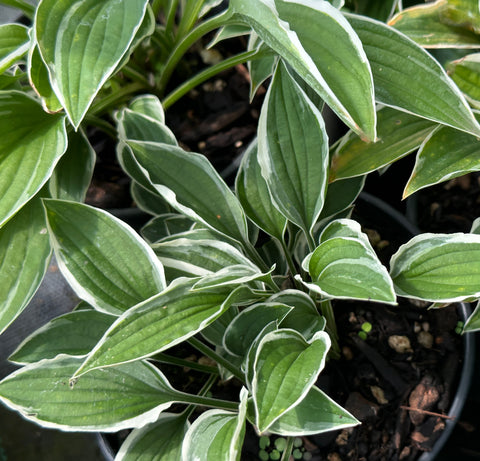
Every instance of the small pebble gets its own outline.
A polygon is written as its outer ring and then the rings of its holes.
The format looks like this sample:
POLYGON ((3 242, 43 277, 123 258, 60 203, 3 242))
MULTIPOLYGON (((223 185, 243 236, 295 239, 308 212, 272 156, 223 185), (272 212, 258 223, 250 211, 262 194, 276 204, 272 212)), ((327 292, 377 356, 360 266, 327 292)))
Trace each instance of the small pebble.
POLYGON ((388 342, 389 346, 397 352, 400 353, 413 352, 409 338, 406 336, 397 335, 393 335, 388 338, 388 342))
POLYGON ((433 335, 427 331, 422 331, 418 333, 417 338, 418 342, 424 347, 428 349, 430 349, 433 347, 434 339, 433 335))
POLYGON ((370 386, 370 391, 371 389, 372 394, 379 404, 386 404, 389 402, 388 401, 385 397, 383 389, 378 386, 372 385, 374 386, 370 386))

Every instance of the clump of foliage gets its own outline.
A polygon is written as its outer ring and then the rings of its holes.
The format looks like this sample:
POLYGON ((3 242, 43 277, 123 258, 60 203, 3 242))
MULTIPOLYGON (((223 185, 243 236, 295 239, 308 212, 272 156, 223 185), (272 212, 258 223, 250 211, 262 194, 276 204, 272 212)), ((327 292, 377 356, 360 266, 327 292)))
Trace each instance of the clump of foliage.
MULTIPOLYGON (((35 10, 16 0, 34 19, 30 28, 17 24, 0 26, 0 36, 16 37, 14 44, 1 48, 0 125, 4 134, 0 162, 0 243, 1 265, 0 326, 3 331, 23 309, 40 283, 54 249, 60 269, 82 302, 76 310, 43 326, 19 346, 10 359, 24 366, 0 382, 0 400, 41 425, 72 431, 115 431, 132 428, 116 459, 239 459, 247 421, 261 434, 268 433, 286 437, 283 460, 293 451, 296 437, 355 425, 359 422, 315 385, 327 359, 339 355, 332 299, 349 299, 394 304, 399 295, 443 304, 480 297, 480 238, 475 229, 469 234, 422 234, 410 240, 392 257, 389 270, 380 262, 360 225, 349 216, 368 172, 378 170, 419 148, 418 161, 405 194, 472 169, 469 148, 477 145, 480 128, 467 100, 436 59, 408 37, 385 23, 399 2, 375 2, 377 20, 366 15, 361 2, 352 2, 348 12, 341 1, 232 0, 215 16, 203 16, 220 2, 212 1, 82 0, 42 0, 35 10), (260 117, 257 139, 247 148, 232 191, 202 154, 185 151, 165 123, 164 110, 192 86, 221 70, 248 59, 253 95, 261 83, 271 77, 260 117), (127 225, 107 212, 82 204, 95 158, 84 129, 92 124, 116 137, 119 162, 132 180, 134 200, 153 217, 139 235, 127 225), (168 81, 189 47, 212 30, 218 30, 216 41, 239 34, 249 34, 247 51, 213 66, 165 95, 168 81), (187 364, 168 352, 185 341, 214 361, 216 366, 188 363, 206 375, 204 386, 196 395, 175 389, 162 371, 162 363, 187 364), (330 148, 322 113, 326 103, 351 130, 330 148), (226 401, 207 395, 215 381, 234 378, 242 384, 238 400, 226 401), (459 150, 436 151, 454 139, 459 150), (191 422, 196 408, 211 407, 191 422), (175 404, 185 404, 183 412, 167 411, 175 404), (433 171, 444 161, 443 172, 433 171)), ((474 329, 479 313, 467 325, 474 329)), ((446 2, 454 12, 458 2, 446 2)))

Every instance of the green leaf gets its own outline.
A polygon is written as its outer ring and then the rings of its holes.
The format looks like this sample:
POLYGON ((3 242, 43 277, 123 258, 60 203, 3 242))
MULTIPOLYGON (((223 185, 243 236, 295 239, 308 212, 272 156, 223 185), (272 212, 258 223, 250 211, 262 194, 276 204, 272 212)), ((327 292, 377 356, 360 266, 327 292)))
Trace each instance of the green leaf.
POLYGON ((357 35, 339 11, 327 2, 310 2, 303 0, 288 1, 280 0, 271 1, 261 0, 231 0, 229 4, 236 17, 250 25, 263 41, 288 63, 296 73, 314 89, 349 127, 367 139, 375 140, 375 116, 372 78, 369 64, 357 35))
MULTIPOLYGON (((278 62, 278 58, 275 54, 271 53, 258 59, 251 60, 247 63, 250 77, 250 100, 252 100, 260 87, 273 73, 278 62)), ((262 42, 256 33, 252 31, 249 38, 248 46, 248 50, 261 50, 266 52, 270 48, 262 42)))
POLYGON ((356 418, 340 406, 314 385, 303 400, 293 408, 284 414, 268 428, 271 433, 285 436, 305 436, 355 426, 361 423, 356 418))
MULTIPOLYGON (((141 230, 142 235, 150 244, 163 243, 165 240, 179 238, 178 234, 183 234, 190 231, 194 223, 186 216, 175 213, 166 213, 155 217, 148 222, 141 230)), ((213 237, 210 232, 210 237, 213 237)))
POLYGON ((223 341, 223 347, 230 353, 242 357, 246 354, 256 338, 267 324, 273 321, 281 322, 293 308, 279 302, 266 302, 252 305, 243 310, 230 322, 225 331, 223 341))
POLYGON ((474 311, 467 320, 464 326, 463 332, 470 332, 479 331, 480 329, 480 303, 477 303, 477 306, 476 306, 474 311))
POLYGON ((42 281, 50 260, 51 250, 41 203, 39 198, 34 198, 4 226, 0 230, 0 292, 0 333, 4 331, 8 326, 23 310, 28 304, 42 281))
POLYGON ((277 69, 267 94, 260 116, 258 142, 258 159, 265 179, 276 206, 284 216, 309 234, 323 207, 328 173, 328 141, 323 120, 320 112, 291 77, 282 64, 277 69))
POLYGON ((355 11, 356 13, 371 17, 378 20, 386 22, 394 12, 399 0, 355 0, 355 11))
POLYGON ((129 141, 129 145, 133 150, 136 159, 143 169, 149 181, 171 206, 188 217, 240 242, 248 242, 248 232, 245 214, 237 198, 203 155, 185 151, 178 147, 160 143, 148 142, 129 141))
POLYGON ((311 297, 305 293, 298 290, 288 289, 271 296, 268 301, 272 303, 282 303, 294 307, 279 324, 280 328, 288 328, 293 329, 301 333, 306 340, 310 340, 317 331, 322 331, 325 326, 325 318, 319 314, 316 306, 311 297))
POLYGON ((0 399, 8 406, 18 411, 26 418, 47 427, 70 431, 100 431, 111 432, 127 428, 138 427, 156 421, 161 412, 171 406, 178 394, 170 385, 164 375, 152 365, 139 361, 104 370, 96 370, 77 382, 72 389, 69 385, 69 379, 81 363, 81 358, 61 357, 53 360, 46 360, 26 366, 8 376, 0 382, 0 399))
POLYGON ((310 289, 328 298, 353 299, 367 300, 395 304, 396 300, 392 282, 385 267, 381 264, 369 242, 367 236, 361 232, 360 224, 348 219, 338 219, 325 228, 320 237, 320 244, 313 253, 306 258, 302 265, 311 275, 313 283, 303 283, 310 289))
POLYGON ((134 98, 129 104, 129 108, 133 111, 143 115, 160 123, 163 124, 165 123, 165 116, 163 108, 159 99, 154 95, 146 94, 134 98))
POLYGON ((459 233, 451 234, 432 234, 426 233, 415 237, 401 247, 392 257, 390 264, 390 273, 398 295, 435 302, 456 302, 480 296, 480 235, 459 233))
POLYGON ((245 434, 245 425, 248 393, 245 388, 241 389, 239 411, 238 413, 215 409, 207 411, 201 414, 190 427, 186 433, 182 448, 182 461, 192 460, 205 461, 215 460, 222 461, 240 461, 241 449, 245 434))
POLYGON ((273 203, 265 180, 261 174, 260 164, 258 162, 258 154, 257 143, 255 140, 248 148, 244 155, 237 175, 235 184, 237 195, 247 215, 258 227, 279 240, 282 240, 287 223, 286 219, 275 207, 273 203))
POLYGON ((0 75, 4 72, 13 64, 29 51, 30 45, 29 29, 21 24, 0 24, 0 75))
POLYGON ((0 227, 39 191, 49 178, 56 164, 67 148, 67 139, 64 116, 46 114, 37 102, 25 94, 13 91, 0 91, 0 132, 3 133, 0 142, 0 227))
POLYGON ((52 359, 62 354, 74 356, 87 355, 100 339, 113 322, 115 317, 90 309, 88 310, 77 310, 54 319, 34 332, 20 344, 9 358, 12 362, 24 364, 31 363, 45 359, 52 359))
POLYGON ((122 221, 103 211, 83 204, 59 200, 44 200, 50 234, 60 269, 78 296, 101 311, 118 315, 130 307, 160 292, 165 286, 163 267, 149 246, 129 227, 122 221))
POLYGON ((181 461, 181 457, 182 443, 189 426, 188 422, 183 414, 179 415, 171 413, 162 413, 157 421, 144 427, 133 430, 125 440, 116 456, 116 461, 181 461))
POLYGON ((393 28, 372 19, 348 14, 347 18, 359 36, 371 65, 375 86, 376 99, 384 104, 476 135, 480 135, 480 128, 462 94, 449 78, 440 64, 428 53, 414 42, 393 28))
POLYGON ((86 136, 81 132, 70 133, 68 139, 68 146, 67 150, 58 163, 49 181, 49 190, 52 197, 58 199, 70 200, 82 202, 84 201, 92 178, 95 165, 96 155, 86 136))
POLYGON ((385 107, 378 111, 377 132, 379 140, 375 143, 365 143, 355 133, 350 131, 334 146, 330 174, 330 182, 339 179, 360 176, 383 167, 403 157, 419 147, 427 135, 432 132, 437 125, 433 122, 408 113, 404 113, 392 108, 385 107))
POLYGON ((133 199, 138 208, 152 215, 159 215, 167 213, 170 211, 170 208, 159 194, 154 193, 151 191, 145 188, 136 182, 132 180, 130 191, 133 199))
POLYGON ((264 336, 258 345, 253 365, 254 371, 251 390, 254 401, 256 417, 256 424, 259 432, 264 432, 277 420, 284 414, 300 403, 310 390, 324 366, 327 353, 330 346, 330 339, 327 333, 318 331, 308 343, 297 331, 284 329, 271 332, 264 336))
POLYGON ((28 73, 31 86, 41 100, 42 105, 45 111, 50 113, 54 113, 58 112, 62 109, 62 105, 56 96, 50 83, 48 70, 42 59, 37 45, 30 50, 28 57, 28 73))
POLYGON ((447 63, 446 68, 450 76, 464 94, 468 101, 476 108, 480 108, 480 53, 474 53, 466 56, 461 59, 447 63))
MULTIPOLYGON (((450 8, 448 1, 442 0, 422 5, 417 5, 406 9, 397 14, 389 23, 392 26, 409 37, 421 46, 428 48, 476 48, 480 47, 480 37, 467 24, 456 23, 448 17, 450 8)), ((477 17, 478 15, 478 5, 468 0, 466 5, 477 7, 477 17)), ((462 6, 463 12, 466 13, 465 6, 462 6)), ((470 15, 470 19, 474 15, 470 15)))
POLYGON ((94 0, 87 0, 80 2, 73 0, 58 1, 54 0, 43 0, 38 6, 35 18, 35 34, 42 58, 48 68, 53 88, 66 111, 73 126, 77 128, 99 90, 115 70, 132 43, 145 15, 148 0, 105 0, 101 2, 94 0))
POLYGON ((365 176, 357 176, 357 177, 339 180, 329 184, 328 187, 324 205, 317 226, 323 219, 328 219, 350 208, 360 194, 364 187, 365 183, 365 176))
POLYGON ((202 276, 213 273, 230 266, 239 264, 247 266, 258 271, 258 269, 238 250, 230 244, 217 240, 194 240, 182 237, 155 244, 152 247, 155 253, 165 268, 172 268, 186 275, 193 276, 202 276))
POLYGON ((448 127, 441 127, 426 138, 417 155, 415 166, 406 186, 404 193, 404 198, 421 189, 453 178, 458 177, 470 172, 479 171, 480 167, 478 163, 478 138, 473 136, 448 127))
POLYGON ((121 363, 128 362, 151 356, 177 344, 194 335, 212 322, 228 309, 235 298, 235 293, 230 294, 230 290, 221 290, 217 289, 197 291, 190 290, 197 279, 178 279, 162 292, 126 311, 111 327, 74 375, 79 376, 97 368, 107 367, 121 363))

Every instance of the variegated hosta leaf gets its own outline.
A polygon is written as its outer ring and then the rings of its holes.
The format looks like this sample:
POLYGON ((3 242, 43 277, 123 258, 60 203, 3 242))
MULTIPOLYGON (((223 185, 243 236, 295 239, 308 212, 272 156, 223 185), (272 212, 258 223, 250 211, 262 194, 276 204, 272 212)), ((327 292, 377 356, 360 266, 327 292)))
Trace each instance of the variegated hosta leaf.
POLYGON ((28 28, 20 24, 0 24, 0 75, 4 72, 13 64, 29 51, 30 44, 29 32, 28 28))
POLYGON ((287 219, 282 215, 274 205, 266 182, 261 173, 260 165, 258 162, 258 155, 257 142, 255 141, 249 147, 245 153, 236 178, 236 187, 237 195, 248 217, 260 228, 280 241, 283 237, 287 223, 287 219))
POLYGON ((76 133, 69 133, 67 150, 58 163, 49 181, 49 190, 52 198, 70 200, 82 202, 85 200, 86 194, 92 178, 95 165, 96 156, 95 152, 84 133, 80 131, 76 133))
POLYGON ((339 219, 327 226, 320 236, 320 245, 303 262, 303 268, 308 271, 312 279, 312 283, 303 283, 310 289, 328 298, 359 299, 395 304, 396 300, 392 282, 385 267, 381 264, 369 242, 367 236, 361 232, 360 224, 348 219, 339 219))
POLYGON ((234 265, 244 265, 252 268, 258 270, 242 253, 233 246, 227 243, 217 240, 195 240, 187 238, 177 238, 152 245, 153 250, 166 269, 171 268, 185 275, 192 276, 202 276, 216 272, 224 268, 234 265))
MULTIPOLYGON (((215 273, 205 275, 193 285, 192 290, 200 290, 209 289, 217 287, 232 287, 240 285, 247 285, 252 282, 256 281, 274 284, 271 275, 274 269, 273 267, 268 273, 263 273, 249 262, 248 265, 237 265, 226 267, 215 273)), ((261 289, 262 285, 257 283, 256 285, 261 289)))
POLYGON ((167 349, 191 337, 211 323, 229 308, 235 299, 236 293, 230 289, 218 289, 195 291, 190 290, 197 279, 178 279, 162 292, 128 310, 112 325, 75 374, 79 376, 97 368, 107 367, 148 357, 167 349))
POLYGON ((0 227, 41 189, 51 175, 56 164, 67 148, 67 136, 65 128, 65 117, 60 115, 47 115, 36 101, 23 93, 12 91, 0 91, 0 131, 1 135, 0 143, 0 227))
POLYGON ((398 295, 435 302, 454 302, 472 298, 480 297, 480 235, 474 234, 432 234, 426 233, 415 237, 401 247, 393 256, 390 263, 390 273, 398 295))
MULTIPOLYGON (((141 234, 150 244, 163 243, 171 239, 174 240, 183 237, 185 234, 199 231, 201 230, 191 230, 194 224, 192 220, 185 216, 177 213, 165 213, 151 219, 141 230, 141 234)), ((204 229, 202 229, 201 232, 209 233, 202 238, 206 239, 210 239, 214 236, 212 231, 204 229)), ((184 238, 188 238, 186 234, 184 238)))
POLYGON ((442 66, 427 52, 403 34, 388 26, 375 20, 355 15, 347 14, 347 18, 359 36, 371 65, 375 86, 376 99, 384 104, 476 135, 480 135, 480 128, 462 94, 445 72, 442 66))
POLYGON ((293 329, 301 333, 306 340, 310 340, 316 332, 324 329, 326 321, 324 317, 320 315, 315 304, 310 296, 300 290, 288 289, 280 292, 271 296, 268 301, 272 303, 283 303, 293 308, 279 324, 280 328, 288 328, 293 329))
POLYGON ((310 233, 323 207, 328 173, 328 140, 322 115, 289 74, 282 63, 277 69, 269 89, 260 115, 258 139, 258 161, 275 205, 285 217, 301 228, 306 233, 310 233))
POLYGON ((47 427, 70 431, 101 431, 110 432, 133 427, 140 427, 157 420, 160 413, 176 401, 179 393, 172 388, 163 374, 152 365, 139 361, 104 370, 97 370, 78 381, 72 389, 69 385, 69 379, 81 363, 82 359, 69 357, 60 357, 53 360, 46 360, 29 365, 16 371, 0 382, 0 400, 8 406, 18 411, 26 418, 47 427))
POLYGON ((160 195, 153 192, 145 188, 136 182, 132 180, 130 191, 133 199, 137 207, 149 214, 154 216, 164 214, 170 212, 170 208, 160 195))
POLYGON ((433 122, 408 113, 404 113, 392 108, 385 107, 378 111, 377 132, 379 140, 375 143, 366 143, 353 132, 348 133, 335 145, 331 164, 330 181, 363 175, 383 167, 405 156, 419 147, 427 135, 433 131, 437 124, 433 122))
POLYGON ((118 315, 130 307, 160 292, 165 286, 163 267, 156 257, 152 249, 129 227, 125 223, 106 212, 83 204, 59 200, 44 200, 51 239, 61 271, 79 297, 100 310, 118 315))
POLYGON ((41 0, 35 18, 35 34, 42 57, 48 68, 53 89, 65 109, 72 124, 77 128, 99 90, 115 70, 130 46, 143 20, 148 3, 148 0, 105 0, 101 2, 94 0, 87 0, 80 2, 76 0, 67 0, 60 2, 56 0, 41 0))
POLYGON ((447 63, 446 67, 449 75, 463 93, 472 106, 478 109, 480 108, 480 53, 474 53, 466 56, 461 59, 447 63))
POLYGON ((273 321, 281 322, 293 308, 285 304, 278 302, 266 302, 252 305, 243 310, 230 322, 225 331, 223 341, 223 345, 229 353, 242 357, 246 354, 256 338, 266 325, 273 321))
POLYGON ((431 134, 424 142, 418 152, 415 165, 404 192, 404 198, 421 189, 472 172, 480 170, 480 164, 478 160, 479 142, 478 138, 467 133, 461 132, 449 127, 440 127, 431 134))
POLYGON ((172 207, 194 220, 203 224, 229 237, 241 242, 249 242, 246 216, 237 198, 208 161, 203 155, 185 151, 178 147, 161 143, 150 142, 128 141, 128 145, 132 148, 135 158, 143 170, 144 174, 150 183, 164 198, 172 207))
POLYGON ((40 99, 43 107, 46 112, 53 113, 59 112, 62 108, 62 105, 53 91, 50 81, 47 67, 43 61, 37 46, 31 48, 28 57, 28 72, 30 84, 40 99))
POLYGON ((475 1, 467 0, 461 0, 460 11, 469 16, 456 21, 452 13, 455 14, 454 2, 446 0, 438 0, 435 2, 430 2, 426 4, 413 6, 402 11, 395 16, 389 23, 389 24, 409 37, 422 46, 428 48, 476 48, 480 47, 480 36, 472 28, 468 21, 474 19, 476 14, 477 28, 480 17, 478 6, 475 1), (476 8, 476 11, 467 11, 471 8, 476 8))
POLYGON ((165 116, 163 108, 159 99, 155 95, 145 94, 134 98, 129 104, 130 109, 135 112, 143 115, 160 123, 165 124, 165 116))
POLYGON ((464 332, 470 332, 479 331, 480 329, 480 302, 478 302, 476 307, 474 311, 470 316, 466 322, 464 326, 464 332))
POLYGON ((269 432, 284 436, 306 436, 358 425, 360 422, 351 414, 344 409, 314 385, 301 402, 285 413, 269 427, 269 432))
POLYGON ((62 354, 66 355, 77 356, 87 355, 93 348, 113 322, 116 317, 90 309, 88 310, 77 310, 54 319, 37 330, 23 341, 10 356, 9 360, 20 364, 31 363, 45 359, 52 359, 62 354))
POLYGON ((251 385, 251 391, 254 401, 256 417, 256 425, 260 433, 266 431, 275 421, 302 401, 314 384, 320 372, 324 366, 327 353, 330 346, 330 338, 326 332, 317 332, 308 343, 299 332, 287 329, 281 329, 266 334, 260 341, 256 350, 253 366, 254 375, 251 385))
MULTIPOLYGON (((250 78, 250 100, 252 100, 260 87, 273 73, 279 57, 272 53, 258 59, 247 62, 250 78)), ((249 38, 248 45, 248 50, 252 50, 261 48, 264 49, 269 48, 261 40, 256 33, 252 31, 249 38)))
POLYGON ((399 0, 357 0, 355 3, 355 12, 362 15, 367 16, 386 22, 394 12, 399 0))
POLYGON ((340 12, 326 1, 311 2, 306 0, 287 1, 283 0, 268 1, 264 0, 233 0, 228 3, 235 17, 250 25, 260 38, 290 65, 294 71, 316 91, 348 126, 367 139, 375 140, 375 115, 372 78, 369 64, 362 46, 356 34, 340 12))
POLYGON ((189 424, 184 414, 176 414, 163 412, 157 421, 144 427, 133 430, 125 440, 115 458, 116 461, 181 461, 182 442, 189 427, 189 424))
POLYGON ((40 199, 35 197, 6 224, 0 230, 0 333, 4 331, 8 326, 26 307, 41 283, 50 261, 51 249, 40 199))
POLYGON ((235 413, 223 410, 209 410, 201 414, 190 427, 186 433, 182 448, 182 461, 188 461, 192 460, 201 461, 208 461, 212 460, 225 461, 240 461, 241 449, 245 434, 245 426, 247 406, 247 400, 248 392, 243 387, 240 394, 239 412, 235 413))

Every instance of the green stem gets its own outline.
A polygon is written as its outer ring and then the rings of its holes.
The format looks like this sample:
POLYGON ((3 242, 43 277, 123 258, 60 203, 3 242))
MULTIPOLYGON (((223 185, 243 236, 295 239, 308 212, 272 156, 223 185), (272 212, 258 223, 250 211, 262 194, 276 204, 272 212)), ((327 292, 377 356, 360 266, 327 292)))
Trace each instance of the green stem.
POLYGON ((330 337, 332 342, 331 353, 332 357, 336 359, 340 357, 340 349, 338 343, 338 334, 336 326, 335 318, 332 306, 330 300, 325 300, 320 302, 320 309, 322 314, 326 320, 326 330, 330 337))
POLYGON ((98 128, 113 139, 117 141, 117 132, 114 126, 113 126, 105 120, 89 113, 85 117, 85 124, 92 125, 98 128))
MULTIPOLYGON (((216 376, 211 375, 198 393, 198 395, 203 396, 205 396, 216 381, 217 380, 217 376, 216 376)), ((195 405, 188 405, 183 412, 185 419, 187 419, 191 416, 194 411, 196 407, 195 405)))
POLYGON ((159 14, 162 7, 165 2, 165 0, 153 0, 151 6, 153 13, 155 18, 158 19, 159 14))
POLYGON ((293 277, 297 272, 297 270, 294 262, 291 256, 290 252, 284 239, 279 239, 282 249, 282 250, 286 259, 289 270, 293 277))
POLYGON ((112 107, 116 106, 122 102, 130 99, 131 95, 145 89, 144 85, 138 82, 134 82, 130 84, 123 87, 118 91, 114 92, 107 96, 101 99, 96 103, 92 105, 90 113, 96 115, 100 115, 108 110, 112 107))
POLYGON ((191 345, 203 354, 208 357, 212 359, 229 371, 237 378, 244 383, 245 378, 242 372, 236 367, 227 360, 218 354, 205 344, 194 337, 191 337, 188 341, 191 345))
POLYGON ((294 442, 294 437, 286 437, 286 446, 284 451, 283 452, 282 456, 281 461, 289 461, 291 455, 293 450, 294 442))
POLYGON ((30 19, 32 19, 35 13, 35 6, 34 6, 23 0, 2 0, 1 3, 8 6, 19 9, 30 19))
POLYGON ((311 252, 313 252, 315 250, 316 246, 315 241, 310 231, 306 232, 304 232, 304 234, 306 238, 310 253, 311 252))
POLYGON ((180 403, 184 403, 194 405, 198 405, 210 407, 223 409, 231 411, 238 411, 238 403, 234 402, 197 395, 180 392, 175 393, 175 400, 180 403))
POLYGON ((198 15, 205 1, 206 0, 198 0, 194 1, 186 2, 184 12, 183 10, 182 15, 177 31, 177 37, 181 39, 190 31, 195 24, 198 18, 198 15))
POLYGON ((125 76, 136 82, 140 83, 144 86, 147 87, 152 86, 151 83, 145 75, 132 67, 127 65, 128 66, 123 67, 121 71, 125 76))
POLYGON ((247 254, 252 260, 260 269, 260 270, 264 272, 268 272, 270 269, 258 252, 255 248, 250 242, 246 241, 244 241, 244 248, 247 254))
POLYGON ((160 78, 157 85, 158 91, 161 95, 163 93, 173 72, 180 61, 191 46, 203 36, 209 32, 218 28, 224 24, 227 19, 231 16, 231 12, 228 10, 205 21, 192 30, 182 41, 178 43, 168 58, 160 78))
POLYGON ((167 11, 166 16, 166 22, 165 26, 166 32, 168 36, 173 36, 174 34, 174 30, 175 18, 178 4, 178 0, 170 0, 168 3, 167 11))
POLYGON ((212 66, 197 74, 183 83, 166 96, 162 103, 164 109, 166 109, 175 103, 192 89, 207 80, 221 72, 256 57, 259 53, 255 50, 243 52, 224 60, 219 63, 212 66))
POLYGON ((175 365, 183 367, 187 367, 201 372, 212 374, 216 376, 219 374, 218 369, 215 367, 200 364, 176 357, 168 355, 163 353, 159 353, 154 356, 153 359, 161 363, 175 365))

